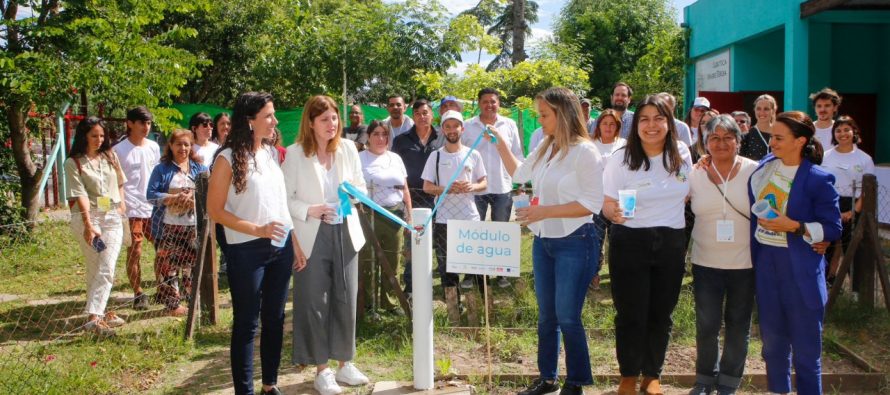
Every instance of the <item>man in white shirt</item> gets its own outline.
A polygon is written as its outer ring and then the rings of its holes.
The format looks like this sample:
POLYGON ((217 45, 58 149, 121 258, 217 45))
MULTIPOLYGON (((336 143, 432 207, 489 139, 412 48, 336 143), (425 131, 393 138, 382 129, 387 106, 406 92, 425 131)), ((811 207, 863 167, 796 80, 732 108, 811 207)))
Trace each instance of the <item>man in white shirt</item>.
POLYGON ((391 115, 382 121, 389 125, 391 132, 389 148, 392 148, 392 145, 396 137, 409 131, 414 125, 414 121, 410 118, 404 115, 406 109, 406 105, 403 96, 395 94, 389 97, 387 101, 387 111, 391 115))
MULTIPOLYGON (((473 194, 479 192, 485 191, 487 185, 486 168, 483 160, 478 151, 472 151, 461 143, 461 136, 464 132, 463 118, 459 112, 449 111, 442 115, 442 132, 445 137, 445 145, 429 156, 422 174, 424 192, 437 197, 445 193, 445 188, 456 172, 460 172, 449 190, 435 215, 434 242, 440 276, 444 288, 452 290, 445 293, 455 292, 458 279, 458 274, 447 273, 445 260, 447 253, 446 243, 447 221, 451 219, 464 220, 480 220, 480 214, 477 209, 473 194), (464 158, 470 156, 464 163, 464 158)), ((475 276, 465 275, 471 279, 475 276)))
MULTIPOLYGON (((509 221, 512 208, 512 178, 506 170, 498 153, 496 145, 488 140, 483 138, 475 148, 481 156, 487 172, 487 189, 482 193, 475 195, 475 201, 482 221, 486 218, 490 206, 492 221, 505 222, 509 221)), ((516 123, 511 119, 502 116, 497 113, 500 107, 500 95, 498 91, 492 88, 484 88, 477 94, 478 104, 481 111, 479 116, 469 119, 465 124, 465 129, 462 139, 464 145, 471 146, 486 129, 489 125, 499 132, 504 141, 497 141, 497 144, 507 144, 514 156, 520 160, 524 159, 522 144, 516 123)), ((506 287, 510 285, 506 277, 500 277, 497 284, 501 287, 506 287)), ((473 288, 472 280, 461 283, 461 288, 473 288)))
POLYGON ((127 179, 123 186, 131 239, 132 243, 128 248, 126 267, 127 275, 134 293, 133 308, 139 310, 148 309, 148 300, 141 287, 141 268, 142 242, 146 237, 151 241, 152 204, 147 201, 146 196, 150 175, 160 159, 159 147, 157 143, 146 138, 152 126, 153 116, 145 107, 140 106, 129 110, 126 117, 127 138, 116 144, 113 148, 119 158, 121 167, 127 179))

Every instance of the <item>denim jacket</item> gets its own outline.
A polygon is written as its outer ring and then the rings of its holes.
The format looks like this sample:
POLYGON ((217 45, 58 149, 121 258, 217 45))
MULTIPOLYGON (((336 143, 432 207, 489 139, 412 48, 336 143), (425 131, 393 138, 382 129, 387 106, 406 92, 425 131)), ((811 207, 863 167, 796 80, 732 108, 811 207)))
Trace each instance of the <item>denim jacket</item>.
MULTIPOLYGON (((151 234, 157 243, 161 240, 163 228, 163 220, 166 208, 163 201, 167 194, 171 182, 175 174, 180 171, 179 166, 174 163, 170 162, 161 161, 153 170, 149 180, 146 195, 147 200, 154 205, 152 212, 151 230, 151 234)), ((196 178, 199 173, 208 171, 207 167, 199 163, 189 160, 189 177, 196 178)))

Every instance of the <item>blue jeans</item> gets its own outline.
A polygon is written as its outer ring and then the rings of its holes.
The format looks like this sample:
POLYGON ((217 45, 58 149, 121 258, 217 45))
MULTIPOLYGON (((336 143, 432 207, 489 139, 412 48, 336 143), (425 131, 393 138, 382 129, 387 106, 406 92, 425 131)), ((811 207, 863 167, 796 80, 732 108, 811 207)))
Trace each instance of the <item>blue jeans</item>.
POLYGON ((512 207, 512 201, 511 194, 509 193, 495 194, 496 193, 477 195, 475 197, 475 203, 479 212, 480 218, 484 221, 487 215, 489 204, 492 210, 491 217, 492 221, 499 222, 507 222, 510 218, 512 207))
POLYGON ((709 386, 717 385, 732 388, 739 388, 746 360, 754 298, 754 269, 741 269, 733 270, 712 268, 693 264, 692 269, 696 316, 696 338, 697 354, 696 365, 697 383, 709 386), (720 328, 725 322, 724 346, 720 356, 719 338, 720 328))
POLYGON ((538 329, 538 366, 541 378, 548 380, 556 380, 561 334, 565 341, 567 375, 566 383, 578 385, 588 385, 593 383, 586 334, 581 318, 581 314, 589 283, 598 271, 598 262, 600 250, 600 238, 593 223, 586 223, 568 236, 556 238, 535 237, 533 245, 533 269, 536 298, 539 306, 538 329))
POLYGON ((233 311, 233 324, 230 347, 231 370, 236 394, 253 394, 253 357, 254 341, 258 325, 258 315, 262 322, 261 346, 262 384, 276 384, 281 357, 284 317, 284 310, 288 294, 288 285, 292 274, 293 250, 289 236, 283 248, 277 248, 271 245, 270 239, 261 238, 238 244, 226 244, 224 248, 228 263, 227 275, 229 280, 233 311))

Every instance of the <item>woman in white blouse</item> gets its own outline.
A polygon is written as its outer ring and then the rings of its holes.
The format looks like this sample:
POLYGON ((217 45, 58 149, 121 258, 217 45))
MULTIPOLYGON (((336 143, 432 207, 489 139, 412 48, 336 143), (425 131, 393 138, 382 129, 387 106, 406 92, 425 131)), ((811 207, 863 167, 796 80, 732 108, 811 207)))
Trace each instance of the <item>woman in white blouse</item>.
POLYGON ((684 206, 689 190, 688 176, 692 166, 689 150, 686 145, 678 143, 673 116, 669 106, 662 98, 650 95, 643 99, 637 107, 627 145, 607 162, 604 178, 604 198, 603 213, 613 222, 609 236, 609 270, 612 282, 611 290, 616 310, 615 324, 617 357, 622 378, 618 390, 618 394, 635 394, 638 377, 642 374, 643 378, 639 391, 648 394, 661 394, 659 379, 672 328, 671 314, 677 302, 685 266, 686 243, 684 206), (635 190, 635 212, 626 218, 618 202, 620 191, 635 190))
POLYGON ((605 159, 611 157, 613 152, 625 146, 626 140, 618 136, 622 126, 621 120, 616 111, 609 109, 605 109, 599 116, 596 121, 596 126, 592 134, 593 141, 601 155, 605 159))
MULTIPOLYGON (((875 168, 873 160, 868 154, 861 150, 857 146, 861 139, 859 126, 851 116, 843 115, 834 122, 831 140, 832 148, 825 153, 822 166, 835 176, 835 186, 839 195, 839 206, 843 228, 840 243, 842 252, 846 250, 846 246, 850 241, 854 219, 862 211, 862 204, 861 195, 863 174, 875 174, 875 168)), ((826 252, 826 259, 830 260, 831 266, 827 272, 827 280, 830 286, 837 269, 838 259, 832 259, 838 243, 833 243, 826 252)), ((853 280, 854 287, 858 287, 858 282, 853 280)))
POLYGON ((289 146, 283 167, 288 205, 300 246, 297 252, 298 264, 294 275, 293 332, 293 363, 300 365, 316 365, 315 389, 322 395, 331 395, 344 392, 337 381, 350 385, 363 385, 370 380, 350 362, 355 356, 356 303, 358 282, 358 252, 365 242, 355 207, 348 199, 341 202, 338 191, 342 182, 348 182, 364 193, 366 189, 357 148, 351 140, 341 139, 342 126, 337 105, 329 96, 312 96, 304 107, 297 143, 289 146), (339 360, 339 368, 336 375, 328 367, 328 360, 339 360), (347 215, 343 212, 347 207, 351 212, 347 215))
MULTIPOLYGON (((565 343, 567 376, 561 394, 582 394, 582 386, 593 384, 585 329, 580 319, 588 285, 598 270, 601 237, 593 224, 592 213, 597 212, 602 204, 603 160, 597 149, 589 139, 578 97, 570 90, 563 88, 550 88, 537 95, 535 102, 545 137, 538 148, 523 162, 519 161, 504 144, 498 144, 498 152, 507 170, 517 183, 532 182, 537 205, 516 209, 516 219, 534 233, 533 260, 536 298, 539 306, 538 329, 538 367, 540 375, 521 395, 540 395, 557 391, 560 387, 557 381, 560 331, 565 343)), ((494 131, 499 142, 501 137, 494 131)))
POLYGON ((690 176, 691 208, 696 217, 692 233, 692 268, 696 318, 696 385, 691 394, 734 394, 740 385, 745 366, 754 300, 754 273, 751 262, 749 225, 751 204, 747 194, 747 181, 757 166, 756 162, 738 155, 743 133, 730 115, 719 115, 702 127, 710 132, 703 134, 705 148, 710 156, 709 164, 693 170, 690 176), (723 348, 719 343, 720 328, 725 324, 723 348))

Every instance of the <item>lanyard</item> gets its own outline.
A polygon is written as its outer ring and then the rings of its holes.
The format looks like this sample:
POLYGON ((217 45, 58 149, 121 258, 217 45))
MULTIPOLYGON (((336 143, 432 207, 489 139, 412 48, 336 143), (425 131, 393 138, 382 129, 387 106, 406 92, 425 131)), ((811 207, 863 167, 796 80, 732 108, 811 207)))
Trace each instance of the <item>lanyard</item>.
MULTIPOLYGON (((722 209, 723 213, 723 219, 726 220, 726 206, 728 197, 727 196, 728 188, 727 183, 728 185, 728 179, 724 179, 716 167, 713 160, 712 160, 710 165, 713 169, 721 181, 723 185, 722 197, 723 199, 723 205, 722 209)), ((731 177, 732 172, 735 168, 738 159, 734 160, 734 161, 729 173, 728 172, 728 177, 731 177)))
POLYGON ((99 192, 100 196, 107 196, 106 185, 106 178, 107 174, 103 171, 103 167, 104 161, 101 153, 97 159, 98 163, 98 169, 93 166, 92 161, 85 154, 84 156, 87 160, 87 166, 97 174, 99 181, 99 192))
POLYGON ((758 127, 757 130, 758 135, 763 142, 767 150, 767 153, 771 153, 771 149, 769 145, 767 140, 764 137, 762 133, 758 127))

